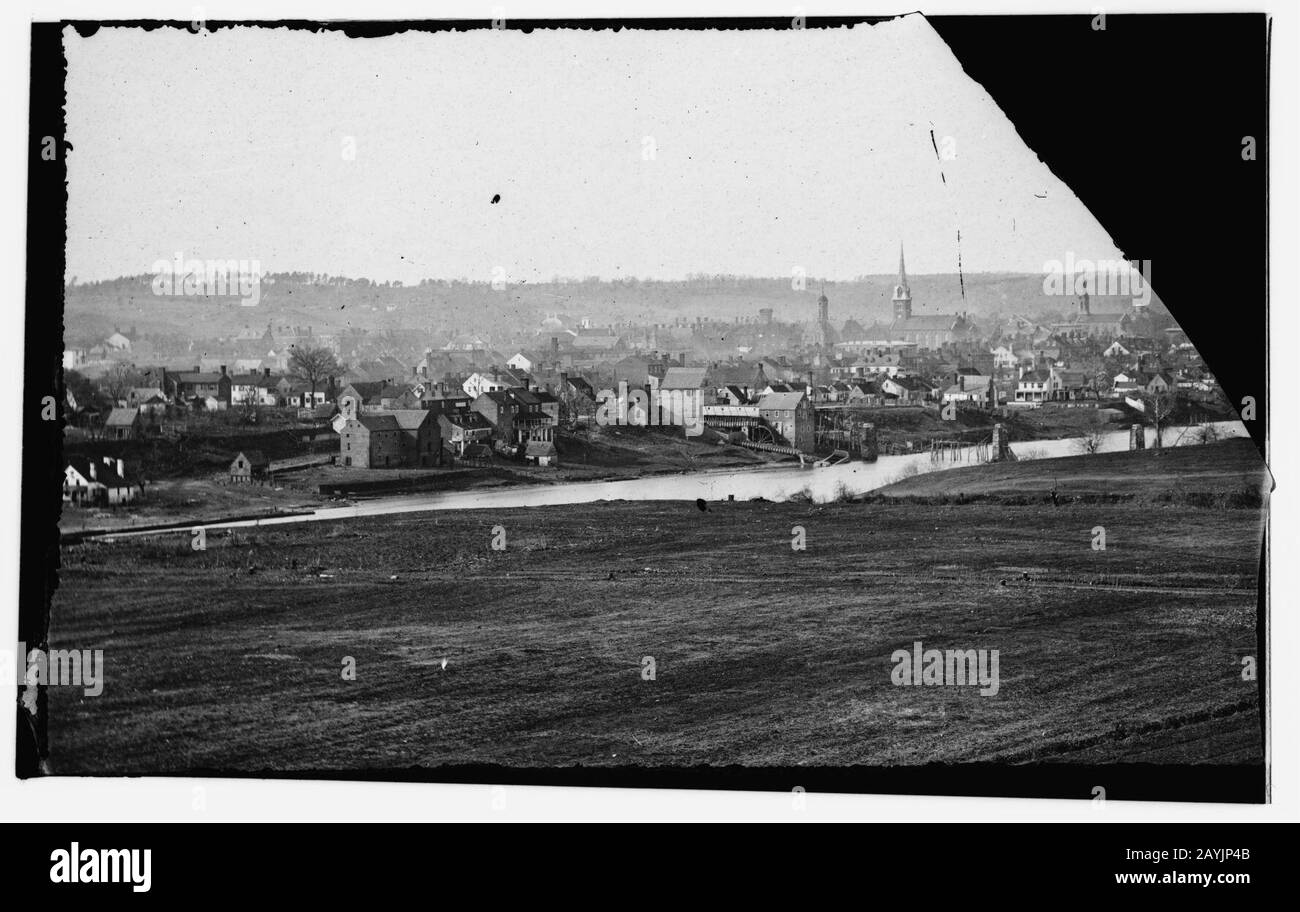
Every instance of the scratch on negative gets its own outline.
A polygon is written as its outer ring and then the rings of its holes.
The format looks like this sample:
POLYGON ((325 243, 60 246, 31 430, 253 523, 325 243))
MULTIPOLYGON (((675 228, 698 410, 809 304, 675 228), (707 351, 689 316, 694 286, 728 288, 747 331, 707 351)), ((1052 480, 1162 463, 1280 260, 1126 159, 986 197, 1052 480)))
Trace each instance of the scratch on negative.
POLYGON ((942 181, 946 186, 946 179, 941 162, 942 162, 942 157, 939 152, 933 128, 931 128, 929 132, 936 157, 936 160, 940 162, 940 172, 942 181))
POLYGON ((960 228, 957 231, 957 261, 962 299, 965 304, 964 277, 962 270, 960 242, 961 244, 960 228))

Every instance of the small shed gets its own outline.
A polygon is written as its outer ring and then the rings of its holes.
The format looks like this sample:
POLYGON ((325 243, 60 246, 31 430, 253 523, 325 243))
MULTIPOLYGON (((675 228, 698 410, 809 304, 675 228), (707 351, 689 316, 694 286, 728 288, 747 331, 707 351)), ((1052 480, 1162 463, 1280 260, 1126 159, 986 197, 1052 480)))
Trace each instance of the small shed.
POLYGON ((530 440, 527 444, 525 455, 527 461, 543 467, 555 465, 556 461, 556 449, 553 442, 530 440))
POLYGON ((241 483, 264 482, 269 475, 269 459, 260 451, 254 450, 240 452, 230 465, 230 479, 232 483, 241 483))
POLYGON ((492 460, 492 450, 488 445, 481 443, 472 443, 465 446, 461 459, 464 461, 475 463, 490 463, 492 460))
POLYGON ((135 408, 121 407, 115 407, 110 412, 105 424, 105 436, 110 439, 119 440, 134 439, 142 436, 143 424, 139 411, 135 408))

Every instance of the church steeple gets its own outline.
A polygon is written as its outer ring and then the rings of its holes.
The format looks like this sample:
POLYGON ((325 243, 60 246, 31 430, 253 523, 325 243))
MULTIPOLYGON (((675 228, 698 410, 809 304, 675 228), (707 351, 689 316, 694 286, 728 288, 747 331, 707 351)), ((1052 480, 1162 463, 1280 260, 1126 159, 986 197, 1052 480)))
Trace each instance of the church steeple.
POLYGON ((892 299, 895 321, 908 320, 911 316, 911 308, 912 300, 906 276, 903 246, 900 242, 900 254, 898 283, 895 287, 892 299))

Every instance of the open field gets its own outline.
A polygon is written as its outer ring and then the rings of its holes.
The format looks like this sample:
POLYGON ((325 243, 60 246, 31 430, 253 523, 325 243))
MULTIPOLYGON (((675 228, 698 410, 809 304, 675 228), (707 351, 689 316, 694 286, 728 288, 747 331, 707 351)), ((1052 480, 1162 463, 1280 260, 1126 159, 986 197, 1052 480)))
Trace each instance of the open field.
MULTIPOLYGON (((258 770, 369 769, 473 763, 519 766, 920 764, 930 762, 1259 763, 1262 752, 1256 685, 1241 679, 1241 657, 1256 654, 1256 587, 1262 511, 1129 502, 1099 504, 725 503, 623 502, 566 507, 410 515, 210 534, 206 552, 192 552, 184 535, 66 547, 51 616, 51 647, 105 649, 106 685, 98 699, 66 687, 50 690, 50 763, 55 773, 175 773, 197 769, 258 770), (895 687, 891 654, 920 640, 927 648, 998 649, 1001 689, 986 698, 974 687, 895 687), (1105 526, 1108 547, 1093 550, 1091 529, 1105 526), (795 525, 806 529, 806 551, 791 550, 795 525), (491 549, 495 525, 506 529, 506 550, 491 549), (356 660, 356 681, 341 678, 345 656, 356 660), (654 657, 655 678, 642 679, 644 657, 654 657)), ((1222 444, 1224 466, 1237 459, 1241 486, 1260 462, 1222 444)), ((1054 461, 1019 464, 1018 488, 1054 461)))
POLYGON ((1188 503, 1198 506, 1262 507, 1273 480, 1251 439, 1235 438, 1207 445, 1073 456, 1060 458, 997 463, 919 474, 872 492, 872 498, 942 503, 973 499, 1020 502, 1050 499, 1051 490, 1056 489, 1058 497, 1093 502, 1114 500, 1153 503, 1188 503))

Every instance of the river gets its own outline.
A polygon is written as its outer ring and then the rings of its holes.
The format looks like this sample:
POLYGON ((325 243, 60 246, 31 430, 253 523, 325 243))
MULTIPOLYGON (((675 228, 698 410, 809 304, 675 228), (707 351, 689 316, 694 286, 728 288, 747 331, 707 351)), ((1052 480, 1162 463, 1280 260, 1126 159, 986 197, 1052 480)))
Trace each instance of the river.
MULTIPOLYGON (((426 492, 369 499, 353 505, 321 508, 310 514, 207 524, 206 529, 274 525, 426 511, 535 507, 623 500, 747 500, 760 497, 778 502, 805 490, 818 502, 834 499, 842 492, 857 494, 880 488, 909 475, 978 464, 976 447, 957 450, 957 458, 935 463, 927 453, 881 456, 874 462, 854 462, 822 468, 782 466, 756 467, 674 475, 662 475, 607 482, 585 482, 514 486, 491 490, 438 493, 426 492)), ((1081 454, 1079 438, 1012 442, 1011 449, 1019 459, 1049 458, 1081 454)), ((1163 430, 1164 446, 1186 445, 1197 442, 1197 428, 1172 427, 1163 430)), ((1129 431, 1106 432, 1098 452, 1122 451, 1128 448, 1129 431)), ((1220 437, 1245 437, 1249 434, 1239 421, 1214 423, 1220 437)), ((1147 446, 1153 445, 1154 432, 1147 428, 1147 446)), ((147 533, 118 532, 113 537, 147 533)))

